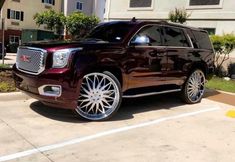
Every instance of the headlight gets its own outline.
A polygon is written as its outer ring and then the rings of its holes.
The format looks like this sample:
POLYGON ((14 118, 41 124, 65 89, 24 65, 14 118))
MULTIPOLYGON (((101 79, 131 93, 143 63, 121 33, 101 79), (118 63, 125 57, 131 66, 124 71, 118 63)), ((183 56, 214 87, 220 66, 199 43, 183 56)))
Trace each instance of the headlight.
POLYGON ((79 51, 83 49, 81 48, 67 48, 69 49, 64 49, 55 51, 53 54, 53 68, 64 68, 68 63, 69 58, 72 52, 77 51, 79 51))
POLYGON ((69 49, 62 49, 64 50, 59 50, 53 53, 53 67, 56 68, 61 68, 65 67, 68 63, 68 60, 71 53, 71 50, 69 49))

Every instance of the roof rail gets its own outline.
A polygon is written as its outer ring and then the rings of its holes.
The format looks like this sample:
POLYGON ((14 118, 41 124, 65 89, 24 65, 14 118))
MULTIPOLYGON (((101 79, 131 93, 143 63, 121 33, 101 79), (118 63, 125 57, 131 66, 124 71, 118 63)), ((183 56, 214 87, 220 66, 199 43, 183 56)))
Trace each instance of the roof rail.
POLYGON ((165 20, 160 20, 159 22, 167 24, 169 23, 165 20))
POLYGON ((137 20, 136 17, 133 17, 131 21, 134 22, 138 21, 137 20))

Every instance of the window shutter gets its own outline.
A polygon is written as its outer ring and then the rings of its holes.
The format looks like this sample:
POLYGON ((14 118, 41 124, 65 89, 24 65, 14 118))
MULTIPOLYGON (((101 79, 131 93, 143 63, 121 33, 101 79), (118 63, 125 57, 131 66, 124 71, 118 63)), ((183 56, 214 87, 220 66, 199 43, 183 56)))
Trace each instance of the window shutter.
POLYGON ((7 9, 7 18, 10 19, 10 9, 7 9))
POLYGON ((42 3, 44 3, 44 0, 42 0, 42 3))
POLYGON ((55 0, 52 0, 52 4, 55 5, 55 0))
POLYGON ((24 12, 21 12, 21 21, 25 20, 24 19, 24 12))

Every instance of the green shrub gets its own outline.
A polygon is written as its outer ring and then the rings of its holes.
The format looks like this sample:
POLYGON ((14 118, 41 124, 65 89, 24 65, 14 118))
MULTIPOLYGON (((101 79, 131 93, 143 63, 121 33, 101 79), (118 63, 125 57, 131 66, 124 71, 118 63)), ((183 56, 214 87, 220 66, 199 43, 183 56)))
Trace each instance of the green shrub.
POLYGON ((57 13, 55 10, 48 10, 40 13, 36 13, 33 18, 34 19, 36 23, 39 27, 44 24, 45 26, 46 24, 46 28, 50 30, 55 30, 53 31, 57 34, 60 34, 60 31, 63 29, 65 21, 66 21, 66 18, 62 12, 57 13))
POLYGON ((88 16, 82 13, 78 12, 75 12, 73 13, 67 17, 66 22, 66 27, 67 31, 71 34, 73 38, 79 38, 83 37, 92 29, 99 23, 99 19, 97 17, 93 16, 88 16))
POLYGON ((229 59, 229 54, 234 50, 235 46, 235 36, 232 32, 232 34, 225 34, 221 36, 215 35, 213 35, 210 37, 214 47, 215 53, 215 65, 216 69, 215 70, 217 76, 222 77, 223 77, 222 68, 223 62, 229 59))
POLYGON ((186 10, 184 8, 180 9, 181 8, 175 8, 174 10, 170 11, 168 17, 171 22, 180 23, 182 24, 186 22, 186 21, 191 15, 192 14, 188 14, 186 10))

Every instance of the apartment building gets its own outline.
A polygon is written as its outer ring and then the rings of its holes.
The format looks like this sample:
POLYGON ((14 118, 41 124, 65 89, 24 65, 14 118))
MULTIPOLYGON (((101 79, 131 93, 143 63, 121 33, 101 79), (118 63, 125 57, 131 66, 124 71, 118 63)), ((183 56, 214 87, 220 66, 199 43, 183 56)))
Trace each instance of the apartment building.
MULTIPOLYGON (((21 39, 22 30, 25 29, 47 30, 44 26, 38 27, 33 19, 33 17, 36 13, 40 13, 47 10, 52 9, 58 12, 63 12, 66 16, 72 13, 77 11, 82 12, 88 15, 95 15, 99 17, 102 22, 104 15, 105 0, 5 0, 5 2, 1 0, 0 6, 3 4, 1 12, 4 19, 5 17, 5 44, 11 44, 15 43, 18 44, 21 39)), ((2 39, 2 33, 0 27, 0 43, 2 39)))
POLYGON ((168 20, 168 15, 170 11, 176 8, 185 8, 191 15, 186 24, 188 25, 206 29, 212 34, 219 34, 235 32, 235 9, 234 11, 235 4, 235 0, 107 0, 106 6, 106 10, 104 18, 105 21, 120 20, 129 20, 133 17, 142 20, 168 20))
POLYGON ((94 15, 98 17, 102 22, 104 17, 105 6, 106 0, 63 0, 62 5, 63 5, 62 10, 66 16, 74 12, 78 12, 77 11, 85 13, 87 15, 94 15))
MULTIPOLYGON (((39 13, 45 11, 49 9, 53 9, 58 12, 61 11, 61 0, 6 0, 4 4, 3 5, 1 12, 3 18, 5 18, 5 40, 6 44, 18 43, 20 42, 22 29, 38 29, 45 30, 44 26, 38 27, 33 19, 33 16, 37 13, 39 13)), ((2 37, 0 34, 0 39, 1 41, 2 37)))

